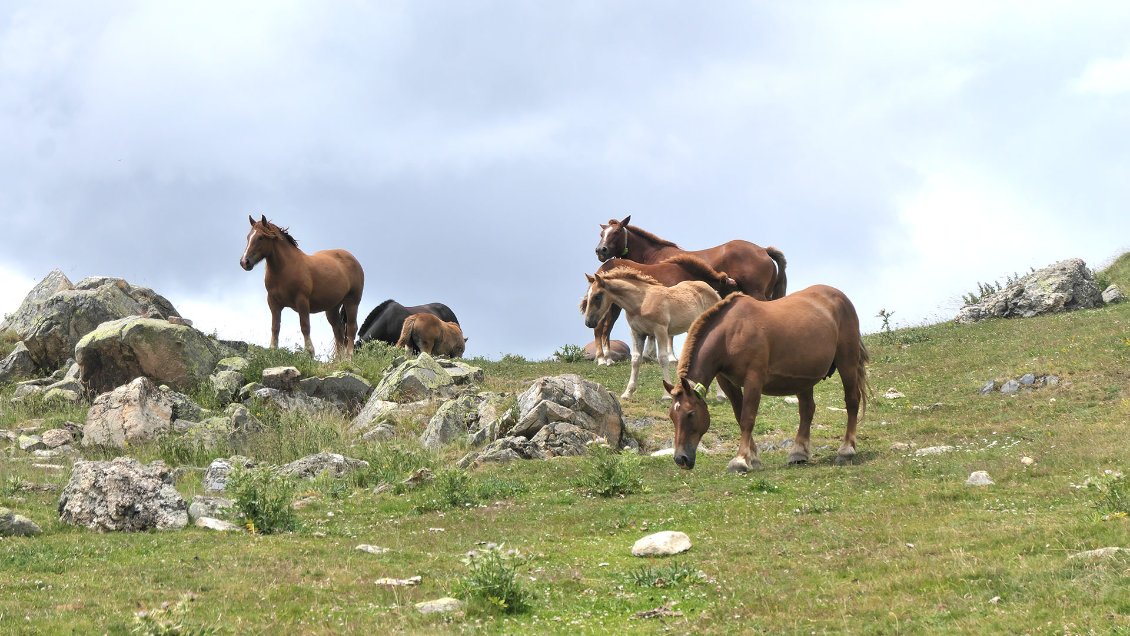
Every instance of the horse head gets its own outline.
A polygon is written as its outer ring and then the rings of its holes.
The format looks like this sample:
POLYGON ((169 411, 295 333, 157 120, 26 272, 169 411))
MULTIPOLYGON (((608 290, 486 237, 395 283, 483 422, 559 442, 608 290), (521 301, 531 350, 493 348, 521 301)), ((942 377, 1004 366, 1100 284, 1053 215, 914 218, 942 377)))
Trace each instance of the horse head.
POLYGON ((269 230, 269 223, 264 214, 258 222, 249 215, 249 221, 251 228, 247 237, 247 242, 244 253, 240 260, 240 265, 245 271, 250 271, 269 253, 269 244, 273 239, 269 230))
POLYGON ((673 399, 669 409, 669 416, 674 425, 675 432, 674 451, 674 461, 680 468, 693 469, 695 463, 697 446, 710 426, 710 414, 705 398, 707 388, 700 383, 693 384, 685 377, 680 377, 678 385, 673 385, 664 380, 663 386, 673 399))
POLYGON ((589 288, 581 303, 581 310, 585 318, 585 325, 590 328, 595 328, 597 324, 605 315, 613 303, 607 292, 605 280, 601 274, 590 275, 586 273, 586 278, 590 284, 589 288))
POLYGON ((628 225, 631 217, 630 215, 619 221, 612 219, 606 224, 600 224, 601 230, 600 240, 595 249, 598 260, 603 262, 613 257, 626 255, 628 248, 628 225))

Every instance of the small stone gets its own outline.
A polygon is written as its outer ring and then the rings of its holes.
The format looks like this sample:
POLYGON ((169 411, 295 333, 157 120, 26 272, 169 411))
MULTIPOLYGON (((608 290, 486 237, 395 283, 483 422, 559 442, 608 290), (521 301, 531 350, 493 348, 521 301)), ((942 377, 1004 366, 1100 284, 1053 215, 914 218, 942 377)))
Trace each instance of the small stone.
POLYGON ((1016 380, 1010 378, 1000 389, 1001 394, 1014 394, 1018 392, 1020 388, 1020 383, 1016 380))
POLYGON ((448 613, 460 611, 463 607, 463 602, 457 599, 449 597, 444 597, 439 599, 417 603, 415 604, 416 610, 423 614, 438 613, 448 613))
POLYGON ((985 486, 992 485, 995 483, 986 471, 974 471, 965 482, 965 486, 985 486))
POLYGON ((632 552, 633 556, 663 556, 677 554, 689 550, 692 544, 689 538, 685 533, 674 531, 662 531, 642 538, 633 545, 632 552))
POLYGON ((388 548, 367 544, 361 544, 355 547, 355 551, 356 550, 372 554, 383 554, 389 552, 388 548))
POLYGON ((948 445, 944 445, 940 446, 922 448, 915 451, 915 456, 927 456, 945 454, 953 451, 955 447, 948 445))
POLYGON ((1069 559, 1092 560, 1106 558, 1110 557, 1122 552, 1130 552, 1130 548, 1116 547, 1107 547, 1098 549, 1080 552, 1068 556, 1069 559))
POLYGON ((406 579, 388 578, 387 577, 378 579, 375 581, 375 585, 389 587, 397 587, 418 586, 422 581, 422 577, 418 575, 406 579))
POLYGON ((1032 386, 1036 381, 1036 376, 1031 373, 1027 373, 1019 379, 1020 384, 1024 386, 1032 386))
POLYGON ((38 435, 20 435, 17 440, 18 447, 22 450, 29 453, 39 450, 44 450, 47 448, 38 435))
POLYGON ((11 536, 33 536, 41 534, 42 530, 39 526, 29 519, 21 515, 16 514, 11 510, 6 508, 0 507, 0 537, 11 536))
POLYGON ((791 405, 795 405, 799 404, 799 399, 794 396, 786 396, 784 399, 784 403, 791 405))
POLYGON ((417 470, 410 476, 403 481, 403 485, 413 488, 421 484, 434 479, 434 472, 428 468, 424 467, 417 470))
POLYGON ((896 442, 891 445, 890 450, 898 452, 910 450, 910 444, 903 442, 896 442))
POLYGON ((297 368, 292 366, 286 366, 282 367, 273 367, 262 370, 262 385, 272 389, 289 392, 296 388, 301 374, 297 368))
POLYGON ((1037 462, 1033 458, 1025 456, 1020 459, 1020 462, 1026 467, 1034 465, 1037 462))
POLYGON ((64 445, 71 444, 74 440, 73 434, 68 429, 51 429, 42 433, 40 437, 43 444, 49 449, 55 449, 64 445))
POLYGON ((993 392, 997 389, 997 385, 995 381, 989 380, 980 390, 980 394, 985 395, 993 392))
POLYGON ((242 528, 237 525, 230 522, 210 517, 200 517, 195 519, 194 525, 201 528, 224 532, 241 532, 242 528))
POLYGON ((883 397, 887 399, 897 399, 905 397, 905 395, 892 386, 884 393, 883 397))

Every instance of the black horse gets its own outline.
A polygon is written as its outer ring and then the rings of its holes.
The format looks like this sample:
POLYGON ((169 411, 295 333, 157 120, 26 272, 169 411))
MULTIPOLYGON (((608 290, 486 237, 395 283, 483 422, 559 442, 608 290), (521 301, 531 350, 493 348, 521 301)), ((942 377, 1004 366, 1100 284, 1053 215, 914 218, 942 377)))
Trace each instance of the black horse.
POLYGON ((370 312, 363 322, 359 331, 359 344, 376 339, 394 345, 399 339, 404 321, 409 315, 423 313, 435 315, 445 321, 459 324, 454 312, 444 304, 436 302, 417 306, 405 307, 394 300, 390 299, 383 302, 370 312))

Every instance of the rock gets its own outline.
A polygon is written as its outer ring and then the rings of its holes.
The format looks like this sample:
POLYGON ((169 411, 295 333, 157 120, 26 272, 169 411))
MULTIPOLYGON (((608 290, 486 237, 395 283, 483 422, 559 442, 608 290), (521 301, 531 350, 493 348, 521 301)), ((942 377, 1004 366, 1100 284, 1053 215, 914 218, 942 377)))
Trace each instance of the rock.
POLYGON ((26 345, 22 341, 17 343, 11 353, 0 362, 0 384, 7 383, 35 376, 38 371, 38 367, 26 345))
POLYGON ((643 537, 634 543, 631 554, 638 557, 653 556, 667 556, 685 552, 691 548, 691 541, 685 533, 674 531, 663 531, 643 537))
POLYGON ((665 448, 652 452, 649 456, 656 457, 669 457, 674 455, 674 448, 665 448))
POLYGON ((897 442, 890 445, 890 450, 897 452, 909 451, 911 447, 910 444, 903 442, 897 442))
POLYGON ((324 452, 308 456, 280 467, 277 472, 280 476, 311 479, 323 474, 336 478, 340 478, 354 471, 367 468, 370 464, 365 461, 346 457, 336 453, 324 452))
MULTIPOLYGON (((354 435, 361 435, 364 439, 379 428, 392 431, 396 422, 409 421, 423 422, 427 417, 422 414, 429 409, 431 403, 424 401, 401 404, 396 402, 381 400, 374 393, 369 399, 358 415, 351 422, 349 432, 354 435)), ((377 433, 378 437, 384 433, 377 433)))
POLYGON ((422 577, 418 575, 406 579, 388 578, 388 577, 377 579, 374 583, 379 586, 396 587, 418 586, 422 581, 422 577))
POLYGON ((250 398, 270 404, 283 411, 295 411, 311 415, 333 412, 337 410, 333 404, 324 400, 306 395, 302 393, 281 391, 267 387, 263 387, 252 391, 250 398))
POLYGON ((429 422, 420 438, 421 443, 426 449, 437 450, 453 440, 465 437, 472 425, 476 423, 478 418, 478 408, 481 399, 473 395, 467 395, 444 402, 429 422))
POLYGON ((530 440, 545 457, 565 456, 578 456, 586 454, 589 444, 599 441, 604 442, 604 438, 598 436, 594 433, 567 422, 555 422, 542 427, 530 440))
POLYGON ((1027 373, 1022 376, 1019 380, 1020 385, 1025 386, 1033 386, 1036 382, 1036 376, 1031 373, 1027 373))
POLYGON ((989 380, 980 390, 980 395, 986 395, 993 392, 998 389, 997 384, 994 380, 989 380))
POLYGON ((1104 303, 1109 304, 1114 304, 1124 302, 1126 297, 1120 288, 1116 284, 1111 284, 1102 292, 1101 296, 1104 303))
POLYGON ((175 389, 183 391, 191 390, 207 380, 216 363, 224 357, 225 351, 219 343, 195 329, 161 320, 132 316, 102 323, 84 336, 77 344, 74 352, 83 385, 94 392, 108 391, 139 376, 145 376, 159 384, 166 384, 175 389))
POLYGON ((1018 392, 1020 388, 1020 383, 1016 380, 1010 379, 1001 386, 1000 391, 1003 394, 1014 394, 1018 392))
POLYGON ((71 289, 61 289, 47 298, 29 319, 30 326, 20 334, 39 367, 46 369, 56 369, 69 358, 76 357, 75 348, 80 340, 103 323, 140 315, 176 316, 176 311, 168 300, 148 289, 134 286, 121 279, 102 277, 92 277, 81 281, 71 289))
POLYGON ((1130 552, 1130 548, 1116 547, 1107 547, 1075 553, 1068 556, 1068 560, 1094 560, 1108 558, 1124 552, 1130 552))
POLYGON ((70 289, 74 286, 61 270, 55 268, 45 277, 26 295, 18 309, 0 324, 0 332, 9 330, 21 335, 28 333, 32 330, 37 319, 45 312, 50 298, 58 292, 70 289))
POLYGON ((965 483, 966 486, 985 486, 992 485, 995 483, 986 471, 975 471, 968 477, 965 483))
POLYGON ((462 458, 457 465, 461 468, 465 468, 476 463, 505 462, 517 459, 545 459, 546 455, 530 440, 522 436, 510 436, 501 438, 493 442, 480 452, 473 452, 462 458))
POLYGON ((245 377, 241 372, 233 370, 218 370, 209 377, 209 382, 212 388, 213 393, 221 403, 230 403, 235 400, 238 395, 240 388, 245 384, 245 377))
POLYGON ((74 437, 71 431, 67 429, 51 429, 42 433, 40 436, 42 442, 47 449, 53 449, 73 443, 74 437))
POLYGON ((1025 467, 1029 467, 1035 464, 1037 462, 1033 458, 1025 456, 1020 459, 1021 464, 1025 466, 1025 467))
POLYGON ((16 514, 8 508, 0 507, 0 537, 23 536, 34 536, 42 533, 41 528, 31 520, 21 515, 16 514))
POLYGON ((456 385, 469 385, 473 383, 480 383, 485 379, 485 374, 482 369, 458 360, 452 360, 445 358, 437 358, 436 361, 452 378, 456 385))
POLYGON ((377 555, 382 554, 389 552, 389 548, 386 548, 368 544, 360 544, 353 549, 368 553, 377 555))
POLYGON ((223 497, 212 495, 195 495, 187 510, 190 518, 195 519, 206 517, 218 517, 223 516, 223 513, 234 508, 234 501, 223 497))
POLYGON ((308 396, 321 399, 332 403, 340 409, 348 413, 357 413, 367 401, 374 389, 372 385, 362 377, 356 374, 342 371, 323 377, 306 378, 300 381, 298 389, 308 396))
POLYGON ((241 456, 233 456, 227 459, 214 459, 206 471, 203 480, 203 486, 206 492, 224 492, 227 482, 234 468, 238 467, 243 469, 252 468, 256 464, 252 459, 241 456))
POLYGON ((884 393, 883 397, 887 399, 900 399, 906 396, 893 387, 891 387, 884 393))
POLYGON ((600 385, 573 374, 540 378, 527 390, 518 396, 518 422, 507 434, 513 436, 533 437, 542 427, 554 422, 567 422, 605 439, 613 447, 620 448, 624 422, 620 404, 610 391, 600 385))
POLYGON ((215 372, 230 371, 236 372, 241 374, 247 369, 250 364, 249 360, 240 356, 229 356, 218 361, 214 370, 215 372))
POLYGON ((478 395, 483 399, 478 408, 476 421, 472 426, 472 431, 468 436, 469 443, 473 446, 489 443, 497 439, 502 431, 511 429, 517 422, 517 407, 510 408, 508 395, 501 393, 483 393, 478 395))
POLYGON ((390 369, 378 384, 369 400, 391 401, 399 403, 412 402, 452 396, 455 392, 454 379, 437 361, 425 352, 415 358, 409 359, 390 369))
POLYGON ((959 323, 968 323, 994 317, 1012 318, 1033 316, 1085 308, 1094 308, 1102 305, 1102 296, 1095 283, 1092 274, 1081 259, 1074 258, 1058 262, 1014 281, 999 291, 988 295, 979 302, 962 308, 955 319, 959 323))
POLYGON ((461 611, 464 606, 463 602, 457 599, 449 597, 445 597, 435 600, 420 602, 415 604, 416 610, 422 614, 441 613, 449 613, 461 611))
POLYGON ((137 531, 179 529, 186 527, 188 522, 187 505, 173 486, 169 471, 161 461, 144 466, 134 458, 118 457, 111 461, 79 461, 74 464, 70 480, 62 492, 59 502, 60 521, 101 531, 137 531))
POLYGON ((172 431, 172 422, 177 419, 195 420, 200 418, 203 411, 186 397, 163 387, 156 387, 148 378, 139 377, 128 384, 98 396, 89 410, 83 430, 83 445, 123 448, 128 444, 151 439, 159 435, 172 431))
POLYGON ((243 528, 233 523, 223 520, 210 517, 199 517, 195 519, 194 524, 197 527, 224 532, 242 532, 243 528))
POLYGON ((423 467, 418 469, 401 483, 408 488, 414 488, 429 481, 433 480, 435 476, 433 470, 423 467))
POLYGON ((19 435, 17 439, 17 447, 21 450, 25 452, 31 453, 38 450, 42 450, 46 449, 46 445, 42 441, 40 437, 36 435, 19 435))
POLYGON ((292 391, 298 386, 298 382, 301 375, 300 371, 296 368, 291 366, 265 368, 262 372, 262 378, 261 382, 265 387, 279 391, 288 392, 292 391))
POLYGON ((938 455, 948 453, 954 451, 955 447, 948 445, 922 448, 915 451, 914 455, 919 457, 924 456, 938 455))

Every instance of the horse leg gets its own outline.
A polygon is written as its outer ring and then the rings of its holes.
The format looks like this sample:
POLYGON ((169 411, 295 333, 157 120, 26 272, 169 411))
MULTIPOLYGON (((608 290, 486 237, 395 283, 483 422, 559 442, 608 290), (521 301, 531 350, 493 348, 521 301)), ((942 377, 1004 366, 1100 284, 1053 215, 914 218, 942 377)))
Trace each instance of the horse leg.
POLYGON ((305 349, 312 357, 316 354, 310 337, 309 300, 304 298, 299 298, 296 303, 296 310, 299 316, 300 327, 304 340, 305 349))
POLYGON ((741 422, 742 403, 743 397, 742 389, 734 384, 720 374, 717 378, 718 386, 718 391, 728 398, 735 416, 735 420, 741 422))
POLYGON ((603 361, 598 360, 598 364, 611 366, 615 362, 612 358, 611 340, 611 332, 622 310, 619 305, 611 304, 605 316, 598 324, 597 329, 601 331, 597 339, 598 343, 598 354, 603 348, 604 356, 603 361))
MULTIPOLYGON (((762 468, 758 450, 752 436, 755 425, 761 395, 760 384, 755 386, 750 385, 745 388, 744 397, 742 401, 738 418, 741 432, 738 454, 728 463, 728 471, 733 472, 743 473, 762 468)), ((738 411, 735 406, 735 415, 738 411)))
POLYGON ((791 451, 786 462, 790 465, 805 463, 810 459, 810 430, 815 411, 815 402, 813 396, 813 389, 811 387, 797 393, 800 421, 791 451))
POLYGON ((632 333, 633 343, 633 349, 631 353, 631 370, 628 384, 624 392, 621 396, 621 399, 629 399, 635 391, 638 377, 642 349, 646 335, 642 333, 638 333, 633 329, 632 333))
POLYGON ((335 359, 341 359, 344 348, 344 323, 339 307, 326 310, 325 314, 334 335, 334 355, 335 359))
POLYGON ((268 297, 268 303, 272 316, 270 348, 278 348, 278 340, 281 324, 281 313, 283 308, 283 304, 275 302, 272 298, 268 297))
MULTIPOLYGON (((669 358, 671 353, 670 346, 671 338, 668 336, 666 328, 658 326, 653 336, 658 346, 658 360, 661 370, 663 379, 666 383, 670 381, 668 367, 670 363, 669 358)), ((663 398, 668 400, 673 398, 665 391, 663 394, 663 398)))
POLYGON ((850 368, 847 372, 840 368, 840 375, 844 386, 845 406, 848 413, 847 427, 843 441, 837 453, 836 464, 850 463, 856 453, 856 430, 858 422, 858 416, 862 395, 862 388, 854 368, 850 368))
POLYGON ((347 300, 343 306, 344 314, 345 330, 344 334, 345 342, 346 357, 350 359, 353 357, 354 349, 358 328, 357 321, 360 298, 354 300, 347 300))

